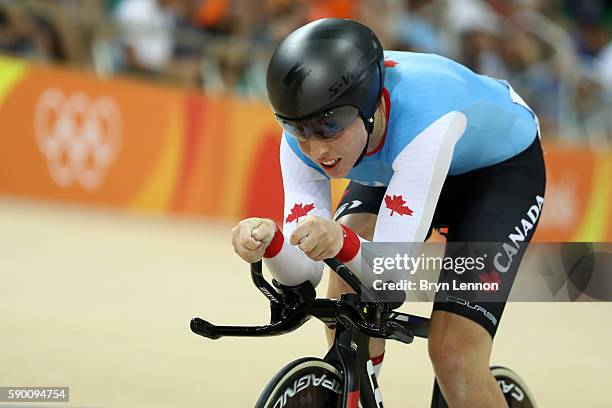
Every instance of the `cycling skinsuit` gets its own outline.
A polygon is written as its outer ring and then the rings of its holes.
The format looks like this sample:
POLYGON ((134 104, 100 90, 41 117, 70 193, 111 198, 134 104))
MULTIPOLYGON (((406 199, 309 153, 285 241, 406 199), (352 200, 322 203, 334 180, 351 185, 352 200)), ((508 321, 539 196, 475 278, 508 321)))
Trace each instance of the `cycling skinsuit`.
MULTIPOLYGON (((385 56, 385 88, 383 94, 387 108, 387 129, 381 144, 366 156, 346 177, 351 181, 337 211, 336 218, 352 213, 372 213, 377 215, 373 242, 424 242, 433 227, 448 227, 448 242, 518 242, 509 236, 520 232, 522 237, 511 255, 499 250, 506 260, 498 259, 497 269, 488 264, 486 278, 497 277, 505 293, 509 292, 526 245, 532 237, 542 209, 545 183, 544 163, 538 135, 539 129, 537 117, 507 82, 476 74, 454 61, 432 54, 386 51, 385 56), (390 209, 389 202, 400 198, 406 211, 399 212, 390 209)), ((320 281, 323 263, 312 261, 287 241, 302 217, 311 214, 331 219, 330 182, 324 171, 301 152, 295 139, 283 134, 280 153, 285 199, 283 236, 287 237, 271 251, 267 251, 265 262, 275 278, 285 285, 296 285, 308 279, 315 285, 320 281)), ((461 293, 449 293, 435 299, 434 310, 444 310, 464 316, 481 325, 494 337, 505 302, 474 304, 461 293)), ((360 270, 360 248, 343 254, 345 263, 356 271, 360 270)), ((480 281, 484 276, 464 274, 461 279, 480 281)), ((440 280, 448 279, 448 273, 441 271, 440 280)), ((466 255, 454 250, 450 257, 466 255)))

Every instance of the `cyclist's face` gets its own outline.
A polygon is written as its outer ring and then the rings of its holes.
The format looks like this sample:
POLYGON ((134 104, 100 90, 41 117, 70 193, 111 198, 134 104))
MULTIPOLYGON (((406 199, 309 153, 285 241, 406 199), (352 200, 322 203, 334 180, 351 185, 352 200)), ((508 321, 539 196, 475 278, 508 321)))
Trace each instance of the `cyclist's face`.
POLYGON ((347 176, 363 150, 367 138, 367 134, 362 120, 359 118, 348 127, 329 140, 321 140, 314 138, 303 141, 299 141, 299 145, 302 152, 319 166, 332 178, 342 178, 347 176))

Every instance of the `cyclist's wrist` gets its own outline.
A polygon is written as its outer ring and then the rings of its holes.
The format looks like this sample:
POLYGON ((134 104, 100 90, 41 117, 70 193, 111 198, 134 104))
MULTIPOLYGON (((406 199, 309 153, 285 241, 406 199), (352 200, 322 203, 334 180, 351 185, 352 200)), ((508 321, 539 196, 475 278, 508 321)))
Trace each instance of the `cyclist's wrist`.
POLYGON ((360 247, 360 242, 359 238, 356 233, 349 228, 344 225, 340 224, 341 228, 342 227, 344 238, 342 247, 339 252, 336 256, 336 259, 341 262, 346 263, 350 261, 356 257, 359 251, 360 247))
POLYGON ((280 229, 274 222, 275 231, 271 240, 267 246, 264 253, 264 258, 272 258, 278 254, 281 250, 284 242, 284 237, 280 229))

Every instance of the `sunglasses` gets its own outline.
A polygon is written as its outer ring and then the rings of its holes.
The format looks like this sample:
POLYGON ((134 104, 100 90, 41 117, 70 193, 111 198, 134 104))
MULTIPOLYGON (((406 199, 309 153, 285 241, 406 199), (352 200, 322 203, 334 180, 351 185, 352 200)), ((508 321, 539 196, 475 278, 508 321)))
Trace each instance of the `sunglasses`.
POLYGON ((285 132, 292 137, 300 141, 306 141, 312 139, 327 140, 331 139, 343 130, 350 126, 359 116, 359 109, 349 105, 335 108, 324 113, 298 120, 287 119, 275 114, 277 120, 285 132))

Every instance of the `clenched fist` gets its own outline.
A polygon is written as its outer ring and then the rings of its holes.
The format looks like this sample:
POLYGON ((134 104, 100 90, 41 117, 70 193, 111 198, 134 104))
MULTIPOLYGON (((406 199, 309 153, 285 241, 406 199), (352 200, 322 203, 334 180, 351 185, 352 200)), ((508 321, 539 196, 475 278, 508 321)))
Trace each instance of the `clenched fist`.
POLYGON ((343 245, 344 239, 344 232, 340 224, 331 220, 316 216, 307 216, 300 222, 290 237, 290 244, 295 245, 311 259, 317 261, 335 257, 340 251, 343 245))
POLYGON ((253 263, 261 260, 266 249, 273 238, 276 230, 276 225, 272 220, 260 218, 249 218, 239 222, 237 226, 233 228, 231 232, 232 236, 232 243, 234 250, 241 258, 250 263, 253 263))

